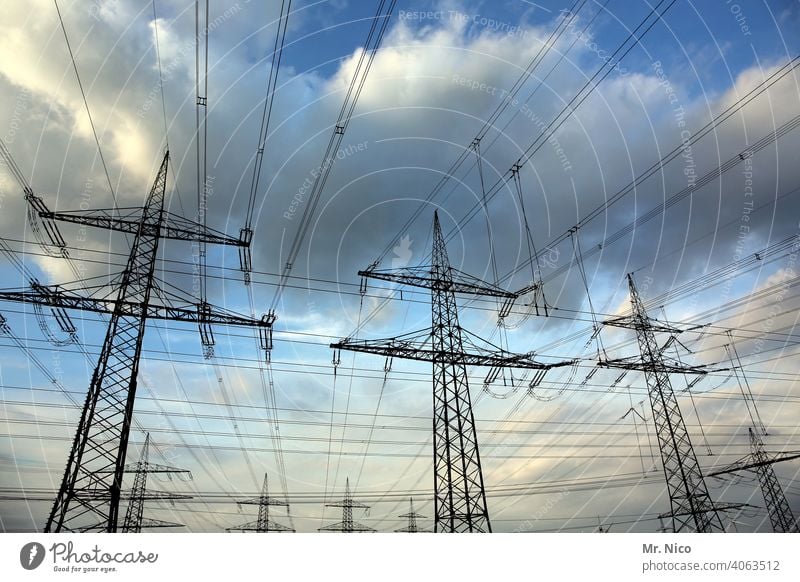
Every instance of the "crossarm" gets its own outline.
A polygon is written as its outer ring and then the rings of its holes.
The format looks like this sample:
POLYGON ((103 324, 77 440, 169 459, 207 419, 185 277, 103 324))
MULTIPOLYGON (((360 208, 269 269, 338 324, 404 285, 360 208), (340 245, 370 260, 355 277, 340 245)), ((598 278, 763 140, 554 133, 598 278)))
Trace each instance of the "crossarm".
POLYGON ((539 362, 533 359, 533 354, 515 354, 504 351, 481 353, 449 353, 437 351, 416 342, 400 340, 393 338, 386 340, 352 340, 346 339, 339 342, 330 344, 330 348, 359 352, 376 354, 391 357, 431 362, 444 362, 474 366, 492 366, 528 369, 547 369, 570 365, 575 362, 571 360, 549 364, 539 362))
MULTIPOLYGON (((0 292, 0 300, 22 302, 101 313, 114 313, 115 311, 124 316, 140 316, 143 308, 139 303, 109 299, 105 300, 84 297, 52 287, 39 286, 38 290, 0 292)), ((183 307, 156 305, 147 305, 146 314, 148 318, 177 321, 268 328, 272 326, 275 317, 265 315, 260 319, 246 317, 224 311, 206 304, 203 308, 199 306, 183 307)))
POLYGON ((740 471, 752 470, 763 466, 773 464, 779 462, 797 459, 800 458, 800 453, 785 453, 763 461, 755 461, 747 462, 746 460, 737 462, 722 469, 713 471, 707 474, 707 476, 711 477, 734 473, 740 471))
MULTIPOLYGON (((172 213, 164 212, 163 219, 160 223, 145 223, 143 234, 147 236, 159 236, 163 238, 167 238, 243 247, 249 246, 250 241, 245 238, 235 238, 172 213)), ((135 234, 139 231, 141 217, 139 208, 124 208, 120 209, 101 209, 86 211, 48 212, 39 212, 42 218, 91 226, 135 234)))
POLYGON ((668 373, 680 373, 704 375, 713 372, 723 371, 723 369, 710 369, 703 366, 696 366, 673 364, 664 361, 658 362, 642 362, 641 359, 634 357, 624 358, 605 360, 600 360, 597 366, 605 368, 613 368, 627 370, 650 371, 668 373))
POLYGON ((503 298, 516 299, 518 294, 504 290, 453 268, 449 269, 450 277, 443 278, 439 275, 432 274, 430 267, 414 267, 389 270, 363 270, 358 272, 359 276, 388 281, 423 288, 435 288, 439 290, 460 293, 503 298))

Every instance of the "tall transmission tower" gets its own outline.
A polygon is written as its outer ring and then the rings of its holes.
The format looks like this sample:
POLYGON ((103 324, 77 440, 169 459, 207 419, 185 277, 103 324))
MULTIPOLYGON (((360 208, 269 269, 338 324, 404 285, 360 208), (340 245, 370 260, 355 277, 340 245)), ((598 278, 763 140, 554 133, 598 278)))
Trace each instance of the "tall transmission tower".
POLYGON ((774 463, 800 458, 800 454, 794 453, 783 453, 771 455, 765 451, 763 442, 759 434, 749 427, 749 434, 751 453, 744 458, 723 469, 714 471, 708 474, 714 477, 741 471, 751 471, 757 474, 774 533, 800 533, 800 525, 796 520, 782 488, 775 474, 773 467, 774 463))
POLYGON ((61 484, 45 527, 45 532, 78 531, 117 532, 122 481, 146 322, 150 318, 200 324, 221 324, 254 327, 260 330, 262 347, 268 352, 272 344, 271 330, 275 315, 271 312, 258 319, 243 317, 161 288, 155 276, 157 253, 162 238, 202 242, 240 247, 250 242, 237 239, 165 211, 164 204, 169 156, 167 151, 143 207, 63 212, 40 211, 40 218, 125 232, 134 235, 125 269, 108 285, 96 285, 90 296, 76 294, 57 286, 37 286, 29 291, 1 292, 0 300, 18 301, 57 308, 71 308, 111 315, 98 361, 95 368, 61 484), (161 300, 154 303, 154 294, 161 300))
POLYGON ((165 492, 147 492, 147 476, 152 473, 163 474, 191 474, 188 470, 153 463, 149 462, 150 437, 149 432, 146 436, 139 460, 133 464, 126 465, 124 471, 135 474, 133 487, 130 493, 128 505, 122 528, 122 533, 140 533, 145 528, 184 527, 183 524, 175 523, 144 517, 143 513, 145 501, 150 500, 163 500, 190 499, 191 496, 181 495, 165 492))
POLYGON ((701 366, 688 366, 670 359, 663 353, 670 343, 660 348, 655 337, 655 332, 678 334, 686 331, 649 318, 631 274, 627 275, 633 314, 604 321, 605 325, 635 330, 640 350, 640 357, 601 360, 599 366, 642 371, 645 377, 671 505, 670 515, 674 532, 693 530, 697 532, 723 531, 722 523, 717 510, 709 494, 669 377, 669 373, 687 373, 704 374, 709 371, 701 366))
POLYGON ((398 517, 409 519, 408 520, 408 524, 405 528, 396 529, 395 532, 412 533, 419 533, 420 531, 416 520, 425 518, 425 516, 415 512, 413 502, 413 498, 409 498, 409 512, 398 517))
POLYGON ((533 353, 513 354, 492 346, 488 349, 479 346, 472 340, 475 336, 460 327, 455 293, 494 297, 505 301, 501 311, 507 311, 519 294, 506 291, 453 268, 450 264, 437 212, 435 212, 433 226, 433 248, 430 265, 387 270, 368 269, 358 272, 360 276, 430 289, 432 301, 432 328, 388 339, 361 341, 347 339, 331 344, 333 348, 429 362, 433 363, 433 435, 435 511, 435 532, 491 532, 480 457, 468 383, 466 366, 490 366, 489 377, 494 376, 504 367, 512 367, 543 370, 573 362, 545 364, 533 360, 533 353), (473 351, 465 351, 464 343, 468 344, 473 351))
POLYGON ((349 484, 349 477, 346 481, 346 486, 344 499, 336 502, 326 504, 327 507, 338 507, 342 508, 342 521, 319 528, 318 531, 322 531, 348 533, 352 533, 375 532, 376 530, 367 526, 354 521, 353 516, 353 508, 369 509, 369 506, 357 501, 353 500, 349 484))
POLYGON ((258 505, 258 514, 257 521, 250 522, 229 528, 226 531, 255 532, 259 533, 280 532, 293 532, 296 530, 278 523, 270 519, 270 506, 285 506, 288 513, 289 505, 287 501, 278 499, 269 495, 268 482, 268 476, 265 472, 261 495, 256 497, 236 502, 239 505, 258 505))

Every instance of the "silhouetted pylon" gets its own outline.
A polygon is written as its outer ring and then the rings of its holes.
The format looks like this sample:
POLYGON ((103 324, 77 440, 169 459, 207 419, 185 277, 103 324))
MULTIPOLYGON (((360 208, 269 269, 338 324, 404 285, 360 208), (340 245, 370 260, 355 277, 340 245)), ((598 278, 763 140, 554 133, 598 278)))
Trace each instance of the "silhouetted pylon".
POLYGON ((376 530, 353 520, 353 508, 369 509, 369 506, 353 500, 349 484, 349 477, 346 481, 345 497, 341 501, 325 504, 329 507, 342 507, 342 521, 319 528, 318 531, 326 531, 346 533, 352 533, 375 532, 376 530))
POLYGON ((280 532, 296 532, 291 528, 278 523, 270 519, 270 506, 285 506, 288 514, 289 508, 288 502, 269 496, 268 483, 268 476, 265 472, 261 495, 257 497, 236 502, 239 505, 258 505, 259 508, 257 521, 251 522, 228 528, 227 531, 255 532, 259 533, 280 532))
POLYGON ((395 532, 416 533, 421 532, 418 528, 417 520, 426 518, 424 516, 414 511, 413 498, 409 498, 409 512, 398 517, 409 519, 407 527, 396 529, 395 532))

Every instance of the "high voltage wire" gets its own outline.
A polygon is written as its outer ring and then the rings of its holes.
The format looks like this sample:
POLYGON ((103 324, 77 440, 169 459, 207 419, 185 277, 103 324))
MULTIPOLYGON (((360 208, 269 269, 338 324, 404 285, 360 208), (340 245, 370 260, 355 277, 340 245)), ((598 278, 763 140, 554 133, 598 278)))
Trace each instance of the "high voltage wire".
MULTIPOLYGON (((542 248, 550 248, 565 240, 574 229, 582 227, 627 194, 635 190, 640 183, 653 175, 667 163, 681 154, 686 147, 691 147, 694 143, 731 117, 735 113, 795 69, 800 63, 800 56, 791 60, 743 97, 733 104, 692 136, 688 144, 681 144, 653 165, 571 228, 542 248)), ((767 135, 751 147, 761 149, 796 127, 798 123, 796 117, 771 134, 767 135)), ((619 239, 637 225, 647 221, 668 207, 666 202, 643 217, 638 218, 625 228, 617 232, 613 240, 601 242, 601 246, 619 239)), ((446 237, 447 241, 480 211, 481 203, 477 202, 446 237)), ((743 161, 737 156, 702 178, 707 183, 736 165, 735 160, 743 161)), ((487 196, 490 201, 515 173, 511 169, 489 189, 487 196)), ((508 273, 500 278, 498 284, 507 281, 515 274, 539 257, 538 255, 516 266, 508 273)), ((687 188, 673 196, 670 206, 695 191, 699 186, 687 188)), ((366 320, 372 319, 385 304, 385 300, 366 320)), ((521 158, 517 162, 517 166, 525 165, 521 158)), ((597 246, 592 248, 591 254, 599 250, 597 246)), ((540 138, 526 150, 531 150, 540 138)), ((533 153, 545 142, 542 141, 533 153)), ((561 266, 560 273, 566 268, 561 266)), ((470 301, 463 306, 469 306, 470 301)), ((545 134, 545 129, 540 136, 545 134)))
MULTIPOLYGON (((344 287, 357 288, 360 284, 315 277, 293 275, 288 278, 303 281, 334 284, 338 287, 344 287)), ((312 291, 328 292, 356 296, 355 292, 342 291, 341 289, 327 289, 318 287, 287 285, 287 287, 312 291)), ((775 199, 767 201, 754 209, 753 213, 772 205, 777 201, 800 191, 799 186, 782 194, 775 199)), ((774 245, 755 252, 741 260, 752 263, 753 259, 760 261, 773 250, 774 245)), ((122 257, 127 255, 109 250, 79 249, 83 252, 122 257)), ((671 296, 677 292, 673 289, 657 298, 646 301, 646 305, 652 306, 667 296, 671 296)), ((82 258, 84 262, 107 265, 125 266, 121 263, 82 258)), ((45 253, 19 249, 10 249, 14 252, 37 256, 51 256, 45 253)), ((164 258, 161 262, 174 264, 191 266, 192 262, 164 258)), ((702 275, 707 279, 715 280, 724 273, 719 270, 702 275)), ((166 269, 162 268, 161 272, 183 275, 190 275, 191 273, 174 269, 166 269)), ((661 260, 675 253, 685 250, 686 244, 669 253, 659 256, 657 260, 661 260)), ((706 234, 695 239, 690 244, 694 244, 718 231, 713 229, 706 234)), ((238 270, 231 267, 213 266, 212 268, 222 272, 238 270)), ((253 271, 253 273, 270 276, 281 276, 277 272, 253 271)), ((8 242, 25 243, 28 241, 7 237, 1 238, 8 242)), ((681 290, 687 286, 697 286, 698 278, 681 285, 681 290)), ((404 295, 428 295, 421 291, 407 290, 404 295)), ((736 218, 723 225, 721 229, 739 223, 740 219, 736 218)), ((579 313, 590 313, 581 311, 555 307, 556 310, 579 313)), ((487 301, 476 297, 469 303, 488 303, 487 301)), ((216 278, 224 281, 229 279, 224 275, 211 275, 212 278, 216 278)), ((276 285, 267 281, 254 281, 259 285, 276 285)), ((366 294, 367 296, 386 299, 387 297, 366 294)), ((472 304, 467 304, 466 308, 474 308, 472 304)), ((728 265, 732 267, 740 262, 735 262, 728 265)), ((641 270, 649 265, 645 265, 636 270, 641 270)), ((14 163, 12 157, 9 162, 14 163)), ((20 183, 24 189, 24 183, 20 183)))
MULTIPOLYGON (((737 299, 702 313, 693 317, 692 322, 682 322, 686 324, 701 321, 708 315, 736 308, 749 302, 754 302, 770 295, 773 291, 783 288, 790 288, 796 286, 798 282, 797 278, 792 280, 777 283, 752 294, 737 299)), ((704 331, 704 335, 719 335, 733 331, 754 332, 756 336, 744 336, 737 334, 735 339, 755 339, 764 338, 765 334, 762 330, 745 330, 708 324, 703 327, 711 329, 720 329, 722 333, 704 331)), ((284 331, 289 336, 296 335, 321 338, 326 341, 332 338, 331 336, 309 333, 303 333, 284 331)), ((315 342, 306 342, 297 339, 289 341, 295 343, 313 345, 320 345, 315 342)), ((574 333, 573 338, 579 337, 591 329, 574 333)), ((560 341, 549 344, 550 349, 559 344, 563 344, 565 340, 560 341)), ((585 321, 576 317, 562 317, 566 319, 576 321, 585 321)), ((230 337, 246 337, 240 334, 225 333, 230 337)), ((11 309, 10 312, 25 313, 24 310, 11 309)), ((780 334, 787 338, 794 337, 794 334, 780 334)), ((619 345, 632 345, 630 340, 619 345)), ((767 305, 762 305, 757 309, 769 307, 767 305)), ((547 349, 547 345, 540 349, 547 349)), ((601 314, 607 316, 612 314, 601 314)), ((720 278, 717 283, 721 282, 720 278)), ((781 341, 777 339, 773 341, 781 341)))
MULTIPOLYGON (((774 72, 741 98, 736 101, 701 128, 693 133, 688 141, 677 146, 643 172, 639 174, 628 184, 622 188, 590 212, 570 229, 581 228, 596 218, 600 216, 612 206, 637 188, 645 181, 659 172, 667 164, 677 158, 685 151, 687 147, 691 147, 726 121, 767 90, 785 77, 800 65, 800 55, 792 59, 774 72)), ((544 248, 555 246, 569 237, 569 229, 562 234, 550 241, 544 248)), ((502 277, 501 281, 507 280, 517 271, 527 265, 521 265, 502 277)))
MULTIPOLYGON (((470 140, 471 145, 481 141, 494 126, 496 122, 514 99, 516 95, 549 53, 563 34, 569 27, 586 4, 585 0, 576 0, 571 8, 565 12, 562 18, 546 40, 541 42, 541 47, 532 58, 522 73, 504 96, 503 100, 485 122, 474 138, 470 140)), ((464 162, 469 158, 470 147, 463 147, 461 155, 454 161, 410 218, 406 222, 378 257, 376 263, 382 262, 391 250, 399 241, 402 235, 421 215, 428 204, 442 189, 464 162)), ((584 32, 594 19, 594 17, 584 29, 584 32)), ((536 87, 542 86, 544 79, 536 87)), ((577 36, 572 43, 577 42, 577 36)))
MULTIPOLYGON (((796 237, 791 237, 754 253, 740 260, 705 274, 659 296, 647 301, 646 305, 664 305, 675 301, 679 298, 699 289, 704 289, 712 286, 708 282, 719 284, 726 280, 725 276, 745 266, 764 264, 791 254, 791 248, 797 243, 789 244, 796 237), (764 259, 778 251, 784 252, 768 262, 764 259)), ((598 312, 588 312, 554 307, 556 311, 580 314, 595 314, 609 317, 613 314, 605 314, 598 312)), ((316 291, 342 294, 357 295, 353 293, 321 288, 313 288, 301 287, 305 289, 311 289, 316 291)), ((495 311, 495 307, 484 307, 470 304, 469 308, 474 310, 495 311)), ((7 247, 5 252, 12 253, 36 254, 29 251, 18 250, 7 247)), ((552 318, 579 321, 584 321, 579 318, 562 316, 552 314, 552 318)), ((408 299, 402 300, 411 303, 427 304, 427 301, 408 299)), ((515 315, 526 315, 527 312, 513 310, 509 313, 515 315)), ((231 337, 245 337, 241 334, 235 334, 223 331, 231 337)), ((324 336, 317 334, 304 334, 329 339, 334 336, 324 336)), ((0 238, 0 240, 7 241, 22 242, 17 239, 0 238)), ((366 294, 367 296, 377 298, 386 298, 386 296, 366 294)), ((186 274, 179 271, 165 269, 164 271, 182 274, 186 274)), ((709 325, 708 327, 728 330, 720 326, 709 325)), ((753 296, 746 296, 741 300, 753 300, 753 296)), ((256 284, 272 284, 265 282, 256 282, 256 284)), ((283 333, 293 333, 285 330, 283 333)), ((318 281, 328 281, 318 279, 318 281)))
MULTIPOLYGON (((244 451, 256 453, 275 453, 275 448, 248 446, 242 448, 237 446, 172 443, 166 443, 170 446, 178 448, 240 452, 244 451)), ((536 454, 536 459, 635 459, 642 455, 628 454, 624 455, 610 454, 605 455, 601 454, 580 455, 568 454, 559 455, 553 454, 536 454)), ((72 441, 70 437, 64 436, 16 433, 0 433, 0 438, 10 438, 24 440, 55 441, 72 441)), ((417 454, 410 453, 382 452, 368 452, 367 455, 382 458, 418 458, 417 454)), ((284 452, 290 454, 327 456, 327 451, 323 449, 288 449, 284 452)), ((532 455, 502 455, 488 454, 485 458, 496 460, 530 459, 532 455)), ((363 451, 339 451, 336 456, 343 457, 362 457, 363 451)), ((716 453, 716 457, 742 457, 742 452, 716 453)), ((144 441, 130 441, 131 445, 141 446, 144 441)))
MULTIPOLYGON (((550 421, 515 419, 483 419, 476 419, 477 424, 502 422, 507 424, 555 426, 595 426, 618 427, 620 422, 578 421, 550 421)), ((226 416, 193 412, 187 413, 183 412, 144 410, 142 414, 151 415, 173 414, 177 417, 208 419, 230 419, 226 416)), ((429 421, 429 416, 409 415, 363 413, 350 411, 349 416, 375 417, 407 421, 410 420, 429 421)), ((142 397, 142 401, 153 401, 178 404, 192 404, 217 407, 222 406, 219 402, 196 400, 180 400, 163 397, 142 397)), ((327 410, 296 408, 279 408, 276 410, 313 415, 325 416, 331 413, 327 410)), ((709 394, 697 395, 705 398, 731 400, 738 400, 739 396, 736 392, 720 392, 715 395, 709 394)), ((62 391, 53 389, 4 385, 4 389, 13 390, 57 393, 62 391)), ((427 430, 427 428, 401 424, 399 425, 380 425, 381 430, 427 430)), ((328 421, 287 420, 285 424, 307 424, 311 426, 329 426, 328 421)), ((247 410, 263 410, 264 407, 254 405, 234 404, 234 407, 247 410)), ((63 404, 40 402, 35 404, 47 408, 61 408, 69 406, 63 404)), ((33 405, 30 401, 0 400, 13 405, 33 405)), ((797 401, 800 397, 791 397, 784 395, 768 395, 765 397, 784 398, 797 401)), ((481 429, 481 432, 496 433, 506 433, 497 429, 481 429)), ((783 425, 773 424, 772 428, 794 428, 794 425, 783 425)), ((721 427, 739 427, 739 424, 723 424, 714 425, 721 427)), ((239 417, 242 422, 255 421, 253 417, 239 417)), ((372 425, 353 425, 359 428, 367 428, 372 425)), ((68 393, 78 395, 79 392, 71 391, 68 393)), ((558 428, 554 428, 549 432, 556 432, 558 428)), ((333 414, 344 415, 342 411, 333 414)), ((688 423, 687 426, 700 426, 688 423)))
POLYGON ((275 309, 280 301, 284 286, 299 253, 331 171, 337 158, 337 152, 348 126, 366 81, 374 59, 379 49, 397 0, 384 0, 380 0, 362 51, 359 56, 354 73, 321 162, 313 185, 296 232, 291 244, 278 286, 271 305, 271 310, 275 309))
POLYGON ((53 0, 60 24, 79 87, 93 134, 102 164, 109 186, 111 195, 115 205, 117 200, 116 196, 99 140, 83 86, 66 29, 57 0, 53 0))
MULTIPOLYGON (((618 63, 631 51, 674 4, 676 0, 671 0, 659 15, 658 10, 668 0, 660 0, 651 10, 648 14, 604 62, 583 86, 562 109, 560 113, 545 127, 520 158, 515 162, 514 166, 524 166, 541 147, 546 141, 572 114, 598 86, 614 69, 610 64, 618 63), (648 23, 653 15, 657 16, 652 22, 648 23), (601 75, 603 76, 594 84, 594 80, 601 75), (623 52, 621 56, 617 57, 619 52, 623 52), (639 32, 644 26, 644 31, 639 32)), ((510 169, 486 192, 489 201, 512 176, 512 170, 510 169)), ((460 224, 445 237, 446 242, 450 240, 458 226, 464 226, 460 224)), ((481 206, 479 202, 468 214, 481 206)))
MULTIPOLYGON (((393 444, 391 445, 402 444, 415 445, 420 443, 406 441, 408 442, 398 441, 389 441, 385 442, 377 441, 378 444, 393 444)), ((521 446, 525 447, 536 446, 542 446, 540 445, 536 445, 528 443, 518 444, 512 444, 508 445, 508 444, 499 443, 492 446, 498 447, 503 446, 509 447, 507 446, 517 446, 517 447, 521 446)), ((757 300, 764 295, 753 294, 753 295, 737 300, 738 301, 737 305, 741 305, 741 301, 746 301, 744 300, 751 301, 757 300), (756 299, 753 298, 756 297, 756 299)), ((202 434, 206 435, 211 434, 218 437, 221 433, 209 433, 209 431, 198 430, 196 431, 189 430, 186 434, 202 434)), ((262 408, 265 410, 278 410, 277 406, 271 406, 269 401, 265 400, 266 406, 262 408)), ((362 443, 367 442, 371 441, 371 436, 368 441, 366 441, 359 439, 351 439, 346 442, 362 443)), ((363 465, 363 459, 369 456, 365 450, 362 455, 362 467, 363 465)), ((695 283, 696 288, 703 288, 703 283, 695 283)), ((300 451, 294 450, 296 451, 289 451, 295 453, 299 453, 312 454, 312 452, 305 453, 304 451, 300 451)), ((32 438, 34 435, 23 435, 19 438, 32 438)), ((300 365, 300 363, 294 362, 287 362, 287 364, 292 365, 300 365)), ((238 448, 242 453, 246 453, 246 449, 243 447, 238 448)), ((373 419, 378 417, 377 411, 376 409, 376 414, 370 415, 373 419)), ((497 458, 520 458, 516 457, 506 456, 508 457, 494 457, 497 458)), ((285 286, 278 282, 279 290, 285 286)), ((313 279, 307 278, 298 277, 298 278, 311 281, 313 279)), ((6 419, 6 422, 17 422, 16 420, 12 420, 6 419)), ((684 294, 690 292, 685 290, 679 292, 684 294)), ((345 441, 344 437, 338 440, 344 443, 345 441)), ((155 3, 153 3, 154 15, 155 17, 155 3)), ((320 423, 321 425, 328 426, 328 423, 320 423)), ((393 6, 393 2, 389 10, 390 14, 393 6)), ((233 334, 226 334, 232 337, 237 337, 233 334)), ((312 342, 306 342, 313 345, 319 345, 312 342)), ((750 338, 745 339, 754 339, 759 336, 757 336, 750 338)), ((182 360, 173 360, 176 362, 182 362, 182 360)), ((791 337, 794 335, 792 334, 785 334, 791 337)), ((233 418, 232 414, 230 417, 225 417, 225 419, 229 418, 233 418)), ((575 446, 573 445, 559 445, 562 446, 575 446)), ((252 306, 252 294, 251 296, 251 308, 252 306)), ((282 281, 284 274, 281 274, 282 281)), ((774 341, 780 341, 782 340, 775 339, 774 341)), ((95 133, 95 139, 97 139, 97 135, 95 133)), ((357 370, 353 366, 353 371, 357 370)), ((389 429, 392 429, 392 427, 385 427, 389 429)), ((499 434, 508 434, 506 433, 496 433, 499 434)), ((254 435, 244 435, 247 436, 256 436, 254 435)), ((166 122, 166 113, 165 115, 165 124, 166 122)), ((239 358, 230 358, 235 360, 239 358)), ((598 447, 602 447, 602 445, 597 445, 598 447)), ((357 456, 356 452, 352 454, 357 456)), ((108 184, 111 185, 110 179, 108 184)), ((356 376, 352 375, 351 374, 351 378, 356 376)), ((211 448, 210 442, 208 447, 211 448)), ((266 449, 257 449, 260 450, 268 450, 266 449)), ((340 457, 342 456, 341 453, 342 453, 340 450, 340 457)), ((73 57, 73 65, 75 64, 73 57)), ((163 89, 162 91, 162 99, 163 97, 163 89)), ((314 334, 306 334, 309 335, 316 335, 314 334)), ((63 20, 62 22, 62 29, 63 27, 63 20)), ((76 68, 76 75, 77 73, 77 66, 76 68)), ((374 430, 374 423, 372 426, 374 430)), ((666 8, 668 9, 671 4, 666 8)), ((3 435, 6 436, 12 436, 10 435, 3 435)), ((84 97, 84 103, 85 101, 85 95, 84 97)), ((99 141, 98 143, 98 149, 99 147, 99 141)), ((112 196, 113 194, 113 188, 112 190, 112 196)), ((324 291, 321 288, 320 291, 324 291)), ((709 335, 713 335, 715 334, 707 334, 709 335)), ((66 423, 62 424, 66 426, 66 423)), ((260 438, 266 438, 265 436, 260 438)), ((323 336, 317 336, 320 337, 325 337, 323 336)), ((38 348, 32 348, 35 349, 40 349, 38 348)), ((187 355, 192 355, 190 354, 184 354, 187 355)), ((289 371, 287 370, 281 370, 284 371, 289 371)), ((420 417, 423 418, 428 418, 426 417, 420 417)), ((224 450, 229 450, 227 449, 221 449, 224 450)), ((276 298, 278 296, 276 293, 276 298)), ((736 303, 735 301, 731 303, 736 303)), ((568 319, 567 317, 563 319, 568 319)), ((717 336, 721 334, 716 334, 717 336)), ((711 347, 707 349, 712 349, 711 347)), ((602 386, 601 384, 597 386, 602 386)), ((341 414, 340 412, 336 414, 341 414)), ((364 426, 369 426, 368 424, 364 426)), ((552 446, 557 446, 556 444, 552 446)), ((380 3, 383 5, 383 2, 380 3)), ((380 43, 380 40, 377 42, 380 43)), ((107 169, 106 172, 108 175, 107 169)), ((57 3, 56 6, 58 8, 57 3)), ((66 38, 66 30, 65 33, 66 38)), ((709 280, 708 278, 705 280, 709 280)), ((60 12, 59 17, 60 19, 60 12)), ((88 111, 88 104, 87 109, 88 111)), ((101 156, 102 158, 102 151, 101 156)), ((380 14, 380 8, 379 11, 380 14)), ((374 28, 374 22, 373 25, 374 28)), ((160 62, 159 65, 160 68, 160 62)), ((79 81, 80 84, 80 78, 79 81)), ((165 104, 164 107, 165 110, 165 104)), ((419 458, 418 457, 413 458, 419 458)), ((663 17, 663 12, 662 15, 663 17)), ((652 28, 652 23, 651 26, 652 28)), ((284 32, 285 34, 285 29, 284 32)), ((360 88, 359 91, 360 93, 360 88)), ((573 318, 576 319, 578 318, 573 318)), ((724 328, 719 328, 722 329, 724 328)), ((300 343, 302 342, 297 342, 300 343)), ((771 350, 766 350, 769 351, 771 350)), ((624 445, 619 445, 622 446, 624 445)), ((198 447, 201 448, 203 447, 198 447)), ((219 449, 214 449, 217 450, 219 449)), ((347 453, 350 454, 352 453, 347 453)))

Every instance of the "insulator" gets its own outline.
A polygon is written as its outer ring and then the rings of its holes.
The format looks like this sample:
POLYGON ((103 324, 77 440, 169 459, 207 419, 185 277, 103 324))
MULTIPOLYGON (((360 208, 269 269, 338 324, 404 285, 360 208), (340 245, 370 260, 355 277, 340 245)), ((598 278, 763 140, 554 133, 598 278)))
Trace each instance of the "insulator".
POLYGON ((624 378, 627 374, 629 370, 625 370, 616 378, 612 384, 612 388, 618 385, 624 378))
POLYGON ((509 315, 514 304, 516 298, 506 298, 501 306, 498 315, 498 319, 502 320, 509 315))
POLYGON ((691 389, 702 380, 705 376, 706 375, 699 375, 693 379, 686 387, 686 391, 691 389))
POLYGON ((368 280, 366 277, 362 277, 360 282, 360 286, 359 291, 360 295, 363 296, 366 294, 368 285, 368 280))
POLYGON ((540 385, 547 372, 547 369, 540 369, 535 372, 533 377, 529 383, 529 389, 534 388, 540 385))
POLYGON ((503 367, 495 365, 490 368, 484 380, 484 386, 487 386, 495 381, 499 375, 503 367))

